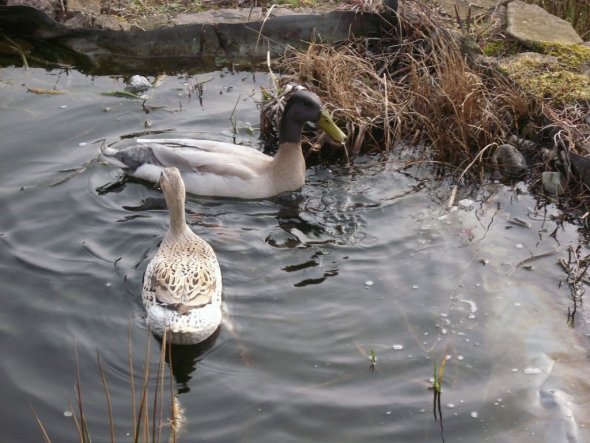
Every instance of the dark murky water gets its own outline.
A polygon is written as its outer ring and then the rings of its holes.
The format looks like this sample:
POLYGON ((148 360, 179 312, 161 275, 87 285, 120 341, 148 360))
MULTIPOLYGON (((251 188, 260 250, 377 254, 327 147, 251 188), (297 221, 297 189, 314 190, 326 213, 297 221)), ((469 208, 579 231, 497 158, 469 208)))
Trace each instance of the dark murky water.
MULTIPOLYGON (((575 329, 566 324, 567 307, 571 305, 563 271, 555 264, 578 240, 575 228, 567 225, 552 238, 556 225, 530 196, 502 187, 487 187, 472 207, 447 213, 437 198, 437 183, 426 181, 417 169, 400 173, 395 162, 363 157, 352 166, 315 167, 308 170, 308 182, 301 192, 260 201, 188 197, 189 221, 195 231, 211 243, 219 257, 224 278, 224 294, 238 339, 225 328, 202 354, 190 347, 174 364, 186 421, 178 441, 255 442, 442 442, 440 423, 434 421, 431 382, 435 363, 448 354, 441 401, 445 442, 589 442, 588 315, 583 309, 577 313, 575 329), (535 268, 515 267, 522 259, 551 250, 557 254, 530 262, 535 268), (510 224, 514 216, 529 221, 530 229, 510 224), (373 372, 369 370, 371 349, 378 358, 373 372)), ((31 408, 37 412, 54 443, 79 441, 67 402, 75 403, 76 347, 85 412, 94 441, 109 441, 108 413, 95 357, 99 350, 116 418, 116 441, 132 441, 128 336, 130 330, 135 378, 142 376, 146 340, 151 342, 150 366, 157 367, 158 341, 147 336, 140 296, 141 275, 167 226, 167 213, 159 209, 128 210, 161 194, 149 184, 134 182, 101 196, 95 189, 116 180, 120 171, 94 160, 102 139, 109 143, 142 131, 170 130, 190 137, 233 140, 231 113, 235 109, 239 141, 256 147, 259 116, 255 104, 261 86, 269 86, 264 75, 211 73, 197 78, 168 77, 147 103, 158 108, 146 115, 141 102, 98 95, 121 86, 112 78, 89 78, 79 74, 5 68, 0 70, 0 209, 0 290, 1 396, 0 430, 2 443, 43 441, 31 408), (203 103, 188 94, 189 84, 211 79, 204 86, 203 103), (27 92, 27 88, 51 88, 55 85, 67 94, 42 96, 27 92)))

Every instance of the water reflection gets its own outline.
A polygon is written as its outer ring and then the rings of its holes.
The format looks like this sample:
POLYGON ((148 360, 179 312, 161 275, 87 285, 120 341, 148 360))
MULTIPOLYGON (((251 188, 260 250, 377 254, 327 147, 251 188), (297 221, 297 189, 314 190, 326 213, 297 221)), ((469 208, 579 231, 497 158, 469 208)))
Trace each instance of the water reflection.
MULTIPOLYGON (((400 173, 399 163, 369 156, 348 164, 311 167, 302 191, 257 202, 187 196, 190 227, 214 246, 222 267, 225 298, 240 342, 223 326, 210 348, 171 348, 171 369, 186 412, 186 431, 178 441, 296 442, 300 441, 440 443, 440 429, 431 412, 434 363, 449 355, 444 374, 441 404, 446 441, 586 442, 590 425, 586 411, 590 395, 587 384, 589 315, 580 303, 574 328, 566 323, 567 308, 573 305, 566 274, 556 262, 578 244, 577 228, 560 219, 554 205, 538 207, 522 184, 515 188, 500 186, 460 197, 473 199, 473 207, 445 211, 449 190, 426 179, 424 172, 416 168, 400 173), (557 253, 525 263, 535 269, 516 265, 553 248, 557 253), (369 372, 367 355, 372 348, 376 354, 375 372, 369 372), (242 348, 246 348, 251 364, 244 364, 242 348)), ((21 70, 0 70, 1 116, 0 191, 0 238, 1 322, 0 397, 10 400, 1 408, 0 423, 3 441, 38 441, 40 435, 30 411, 31 403, 43 419, 54 442, 76 442, 75 427, 63 414, 75 374, 72 337, 79 343, 80 371, 91 431, 100 441, 109 439, 104 390, 96 371, 96 348, 103 360, 120 434, 132 430, 126 338, 131 316, 134 341, 147 336, 140 294, 142 274, 169 222, 160 202, 161 193, 149 184, 128 180, 100 194, 95 189, 118 178, 120 171, 92 160, 99 149, 92 141, 145 131, 142 104, 98 94, 112 88, 113 79, 90 79, 73 72, 57 86, 73 93, 48 97, 26 94, 26 87, 53 87, 57 76, 33 69, 25 81, 21 70), (18 190, 32 183, 39 184, 23 193, 18 190)), ((214 137, 233 138, 229 117, 237 103, 238 127, 256 127, 259 114, 250 92, 258 86, 249 79, 216 77, 205 85, 203 106, 180 95, 185 79, 170 77, 157 91, 158 104, 184 109, 174 114, 152 111, 153 130, 203 131, 214 137)), ((133 372, 140 380, 145 356, 136 351, 133 372)), ((152 351, 148 365, 153 376, 160 357, 152 351)), ((240 131, 236 135, 255 147, 257 137, 240 131)), ((569 264, 574 267, 588 252, 584 246, 569 264)))
MULTIPOLYGON (((304 277, 292 285, 299 288, 323 283, 327 279, 338 275, 338 263, 328 257, 329 252, 321 248, 331 245, 352 246, 368 237, 363 228, 366 224, 362 216, 362 210, 379 208, 380 204, 369 199, 362 193, 349 191, 345 200, 322 195, 316 196, 317 189, 321 189, 320 184, 314 183, 300 192, 287 193, 271 199, 272 208, 264 213, 266 217, 271 217, 277 222, 263 241, 273 248, 288 250, 292 249, 309 250, 309 255, 307 259, 283 266, 281 270, 291 273, 301 273, 304 277)), ((135 212, 148 212, 167 208, 163 197, 143 197, 137 204, 122 205, 122 209, 135 212)), ((97 192, 103 196, 111 192, 122 192, 128 183, 137 183, 149 189, 155 188, 151 183, 131 178, 117 178, 114 182, 97 188, 97 192)), ((223 200, 230 203, 231 199, 220 199, 221 203, 213 199, 189 195, 188 199, 199 204, 205 202, 210 208, 223 205, 223 200)), ((119 218, 116 222, 127 222, 143 216, 135 214, 119 218)), ((197 215, 188 207, 189 216, 197 215)), ((207 227, 218 227, 215 223, 207 227)), ((240 202, 246 206, 250 203, 240 202)), ((202 226, 208 225, 201 221, 202 226)))
MULTIPOLYGON (((213 347, 220 333, 221 327, 219 327, 209 338, 197 344, 189 345, 178 345, 167 342, 163 351, 165 354, 165 362, 167 363, 176 383, 176 390, 177 394, 184 394, 190 391, 189 383, 193 377, 193 374, 197 368, 197 364, 203 357, 205 353, 213 347)), ((154 336, 160 345, 164 345, 162 338, 158 336, 154 336)))

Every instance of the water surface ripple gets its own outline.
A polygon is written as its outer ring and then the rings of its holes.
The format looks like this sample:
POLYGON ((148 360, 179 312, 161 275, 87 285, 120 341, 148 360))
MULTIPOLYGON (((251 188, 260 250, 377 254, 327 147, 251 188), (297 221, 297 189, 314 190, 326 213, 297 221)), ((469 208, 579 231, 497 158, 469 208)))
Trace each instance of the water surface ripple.
MULTIPOLYGON (((477 195, 473 206, 446 213, 437 196, 441 190, 418 169, 400 171, 401 163, 368 156, 353 164, 309 167, 306 186, 300 191, 257 202, 188 196, 188 221, 193 230, 212 244, 221 262, 230 324, 203 346, 174 349, 175 385, 187 420, 178 441, 255 442, 441 442, 581 442, 588 441, 588 315, 582 308, 572 329, 564 318, 570 303, 565 275, 555 262, 579 241, 574 227, 566 225, 552 238, 556 223, 547 219, 520 183, 518 191, 497 185, 487 187, 477 195), (447 355, 442 397, 443 429, 434 419, 431 387, 434 365, 447 355), (531 262, 533 270, 515 266, 522 260, 549 250, 557 253, 531 262), (530 222, 530 229, 509 223, 515 216, 530 222), (370 370, 371 350, 378 360, 370 370)), ((118 170, 95 159, 101 142, 112 144, 145 131, 169 131, 186 136, 233 140, 231 114, 236 108, 237 141, 257 147, 259 88, 268 84, 264 75, 213 73, 195 78, 169 77, 150 95, 154 110, 147 115, 140 102, 97 94, 120 87, 120 80, 38 70, 0 69, 0 130, 3 135, 0 164, 0 282, 1 399, 0 438, 2 442, 43 441, 31 408, 36 411, 54 442, 78 442, 73 420, 66 412, 75 401, 76 351, 85 411, 94 440, 109 440, 108 416, 97 365, 97 351, 109 386, 116 422, 116 441, 132 441, 130 376, 142 377, 147 342, 151 348, 148 366, 156 371, 159 344, 146 330, 140 296, 142 274, 167 227, 167 212, 161 208, 161 192, 153 185, 131 180, 106 192, 96 191, 121 177, 118 170), (191 84, 211 78, 204 89, 203 104, 187 93, 191 84), (63 95, 34 95, 26 87, 53 88, 68 90, 63 95), (129 368, 128 342, 132 348, 133 373, 129 368)))

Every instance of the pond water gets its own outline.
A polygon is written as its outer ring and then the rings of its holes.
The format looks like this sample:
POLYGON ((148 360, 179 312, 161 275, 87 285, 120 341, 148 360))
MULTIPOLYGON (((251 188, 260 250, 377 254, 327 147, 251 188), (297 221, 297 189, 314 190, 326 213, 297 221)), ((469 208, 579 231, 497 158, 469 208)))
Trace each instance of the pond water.
MULTIPOLYGON (((588 383, 590 315, 581 306, 573 328, 566 322, 571 301, 564 271, 555 263, 580 242, 574 225, 557 226, 553 206, 539 208, 522 183, 513 188, 493 184, 475 195, 473 205, 446 212, 447 192, 422 169, 403 169, 397 161, 364 156, 351 164, 309 167, 304 189, 268 200, 246 201, 188 196, 187 208, 190 227, 214 246, 220 261, 230 324, 203 348, 176 349, 173 359, 175 385, 186 419, 176 441, 185 442, 461 442, 590 442, 590 387, 588 383), (434 420, 432 381, 435 365, 447 356, 441 396, 442 423, 434 420), (517 266, 520 261, 549 251, 556 253, 517 266), (516 217, 529 223, 529 228, 511 223, 516 217)), ((102 140, 109 144, 150 131, 170 131, 185 136, 241 142, 257 148, 259 113, 255 103, 268 80, 263 74, 214 72, 197 77, 171 76, 150 93, 151 113, 146 113, 140 101, 99 95, 122 87, 121 80, 65 72, 0 68, 0 209, 0 290, 1 391, 0 436, 2 442, 44 441, 34 410, 54 443, 79 441, 68 402, 75 408, 77 362, 85 415, 93 441, 110 441, 107 405, 97 363, 98 352, 113 407, 116 441, 133 441, 130 375, 141 379, 145 360, 153 371, 157 370, 159 345, 146 329, 140 295, 141 275, 167 227, 167 212, 142 203, 162 196, 153 185, 133 180, 106 193, 96 190, 118 179, 120 170, 95 160, 102 140), (55 88, 68 92, 46 96, 27 92, 27 88, 55 88), (197 82, 205 82, 202 100, 187 91, 197 82)))

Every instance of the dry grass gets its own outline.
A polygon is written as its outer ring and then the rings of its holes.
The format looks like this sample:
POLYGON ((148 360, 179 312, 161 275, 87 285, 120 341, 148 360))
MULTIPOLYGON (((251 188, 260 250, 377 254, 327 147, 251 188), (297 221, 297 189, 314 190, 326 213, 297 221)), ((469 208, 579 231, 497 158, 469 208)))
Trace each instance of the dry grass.
MULTIPOLYGON (((521 124, 540 112, 540 108, 534 99, 523 92, 512 82, 490 67, 466 56, 459 45, 461 40, 452 36, 433 20, 431 10, 413 3, 399 10, 399 22, 385 39, 354 41, 337 46, 313 43, 305 53, 294 52, 287 57, 283 64, 286 74, 281 81, 303 83, 319 95, 333 113, 335 120, 346 125, 349 136, 347 143, 348 155, 354 155, 361 151, 370 152, 387 152, 404 143, 425 147, 420 153, 422 160, 445 163, 461 169, 474 160, 482 148, 492 143, 500 143, 511 134, 520 132, 521 124)), ((480 176, 483 171, 481 167, 471 169, 470 174, 480 176)))
POLYGON ((195 13, 217 9, 226 8, 245 8, 260 7, 267 8, 275 5, 279 5, 285 7, 312 7, 321 4, 330 4, 333 2, 323 0, 319 1, 311 0, 197 0, 103 0, 101 2, 103 13, 115 15, 130 19, 149 16, 160 15, 173 15, 187 13, 195 13))
POLYGON ((543 114, 547 119, 546 127, 542 128, 552 134, 560 134, 570 144, 569 149, 581 155, 586 155, 590 154, 590 126, 588 116, 588 104, 571 104, 567 106, 557 107, 545 102, 543 106, 543 114))
MULTIPOLYGON (((339 45, 312 44, 306 52, 291 52, 282 63, 283 75, 278 84, 300 83, 318 94, 339 125, 346 128, 349 137, 346 144, 348 158, 362 152, 388 152, 402 148, 404 158, 413 153, 413 162, 427 162, 438 167, 433 171, 445 174, 456 185, 486 182, 493 167, 491 160, 497 146, 504 143, 516 144, 525 156, 529 167, 528 182, 542 195, 541 173, 546 170, 562 172, 568 183, 567 190, 557 203, 572 220, 590 230, 590 210, 589 179, 571 167, 559 152, 557 140, 561 140, 567 151, 584 156, 590 154, 590 101, 577 98, 573 100, 555 100, 555 94, 536 94, 529 84, 520 84, 499 66, 498 59, 481 56, 488 42, 506 42, 494 13, 472 26, 454 34, 442 25, 445 21, 421 0, 400 3, 399 20, 384 39, 349 41, 339 45)), ((343 155, 324 136, 310 133, 307 142, 307 160, 316 161, 313 154, 320 146, 322 158, 343 155)), ((276 144, 276 125, 266 123, 277 121, 276 100, 271 100, 263 107, 262 132, 267 145, 276 144)), ((517 44, 509 48, 511 54, 521 49, 517 44)), ((574 87, 571 82, 562 83, 566 89, 574 87)), ((563 53, 554 56, 563 64, 563 53)), ((506 56, 505 51, 496 51, 496 56, 506 56)), ((452 190, 449 202, 455 197, 452 190)))
MULTIPOLYGON (((184 420, 182 409, 179 404, 177 394, 172 390, 175 384, 172 377, 171 356, 171 347, 163 344, 160 348, 156 373, 152 373, 152 335, 148 333, 146 343, 143 375, 141 379, 136 379, 134 375, 133 355, 130 335, 128 343, 130 400, 132 419, 132 429, 125 430, 133 437, 133 442, 158 443, 162 441, 175 442, 184 420), (163 431, 168 428, 167 438, 162 437, 163 431), (170 367, 166 372, 166 360, 170 367)), ((75 405, 68 401, 69 411, 73 418, 79 443, 90 443, 92 439, 85 411, 78 361, 78 354, 76 349, 75 405)), ((100 356, 97 351, 97 362, 98 374, 103 387, 106 405, 106 415, 109 425, 109 436, 101 436, 100 441, 116 441, 115 423, 117 418, 113 416, 112 403, 108 384, 100 356)), ((44 426, 42 421, 33 408, 34 415, 46 443, 51 443, 52 441, 44 426)))

